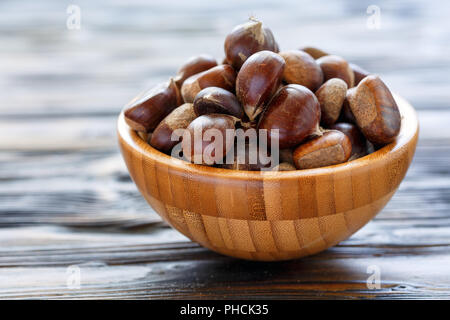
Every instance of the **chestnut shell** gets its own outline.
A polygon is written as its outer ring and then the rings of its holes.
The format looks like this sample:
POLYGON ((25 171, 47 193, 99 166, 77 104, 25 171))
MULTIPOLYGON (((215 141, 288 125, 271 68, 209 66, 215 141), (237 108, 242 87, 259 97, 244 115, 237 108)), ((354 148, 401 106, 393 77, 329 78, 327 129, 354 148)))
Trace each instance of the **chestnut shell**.
POLYGON ((307 88, 303 86, 294 84, 290 84, 280 89, 273 97, 269 103, 266 110, 261 117, 258 128, 267 130, 268 143, 270 143, 273 133, 270 131, 273 129, 279 129, 279 145, 280 149, 290 148, 299 144, 307 137, 313 133, 318 129, 321 114, 319 102, 315 95, 307 88))

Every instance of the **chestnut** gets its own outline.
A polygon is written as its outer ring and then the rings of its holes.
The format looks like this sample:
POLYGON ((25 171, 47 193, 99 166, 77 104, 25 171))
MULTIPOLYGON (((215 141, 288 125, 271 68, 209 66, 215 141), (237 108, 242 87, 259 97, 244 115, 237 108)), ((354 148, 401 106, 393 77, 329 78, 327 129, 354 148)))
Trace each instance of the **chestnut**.
POLYGON ((320 49, 313 47, 307 47, 309 46, 300 48, 300 50, 305 52, 312 56, 314 59, 318 59, 324 56, 329 55, 329 54, 320 49))
POLYGON ((186 129, 183 135, 182 142, 182 147, 183 155, 187 160, 197 164, 204 164, 211 165, 223 162, 223 159, 233 145, 235 136, 234 132, 235 128, 236 118, 229 115, 219 114, 202 115, 191 122, 186 129))
POLYGON ((169 82, 163 83, 139 95, 130 102, 125 108, 124 114, 126 123, 132 128, 137 131, 146 132, 152 132, 160 122, 163 119, 174 109, 178 106, 182 104, 182 99, 178 88, 172 78, 169 82))
POLYGON ((137 131, 138 136, 143 140, 148 143, 149 143, 150 139, 151 139, 152 133, 148 133, 140 131, 137 131))
POLYGON ((290 84, 282 88, 273 96, 261 118, 259 124, 259 129, 266 129, 269 143, 275 133, 271 130, 278 130, 279 146, 281 149, 294 147, 303 141, 307 137, 315 132, 318 128, 321 113, 319 103, 315 95, 310 90, 303 86, 294 84, 290 84))
POLYGON ((287 162, 283 162, 272 168, 272 171, 289 171, 296 170, 296 167, 292 164, 287 162))
POLYGON ((356 120, 356 123, 366 138, 375 145, 384 145, 393 141, 400 131, 401 121, 401 117, 396 103, 389 89, 379 77, 374 75, 369 75, 360 82, 349 98, 349 106, 356 120))
POLYGON ((179 69, 174 79, 175 83, 180 89, 184 81, 191 76, 196 74, 210 69, 217 66, 217 62, 215 58, 209 55, 202 55, 194 56, 187 60, 183 66, 179 69))
POLYGON ((324 82, 332 78, 339 78, 343 80, 347 83, 348 88, 352 88, 354 85, 354 74, 347 61, 341 57, 334 55, 328 55, 317 59, 317 62, 321 68, 324 76, 324 82))
POLYGON ((225 64, 214 67, 210 69, 194 75, 186 79, 183 84, 181 88, 181 93, 185 102, 189 103, 193 102, 195 97, 202 89, 213 86, 222 88, 231 92, 235 92, 234 91, 236 80, 236 73, 230 65, 225 64))
POLYGON ((349 63, 350 68, 353 70, 354 76, 354 84, 355 86, 359 84, 361 80, 370 74, 369 72, 357 65, 352 63, 349 63))
POLYGON ((337 130, 345 134, 350 140, 352 146, 351 159, 355 159, 363 156, 367 154, 366 140, 364 136, 359 129, 354 125, 349 123, 342 122, 333 124, 329 127, 330 129, 337 130))
POLYGON ((186 129, 191 122, 197 117, 194 111, 193 105, 189 103, 185 103, 175 109, 167 116, 163 119, 153 132, 153 133, 149 142, 150 145, 164 153, 169 153, 175 145, 179 142, 180 139, 174 139, 173 134, 176 129, 186 129))
POLYGON ((263 111, 264 106, 279 87, 281 83, 285 64, 284 59, 279 55, 270 51, 261 51, 254 54, 246 60, 237 76, 236 83, 236 94, 243 107, 246 114, 251 121, 255 120, 258 115, 263 111))
POLYGON ((321 110, 321 125, 328 126, 336 122, 340 115, 343 104, 346 96, 347 90, 347 84, 342 79, 336 78, 332 78, 327 81, 317 90, 315 94, 317 97, 320 104, 321 110))
POLYGON ((293 164, 293 149, 289 148, 287 149, 280 149, 279 152, 279 163, 285 162, 288 163, 293 164))
POLYGON ((259 51, 267 50, 275 52, 278 52, 278 46, 270 29, 264 28, 261 22, 253 18, 252 17, 249 21, 243 24, 236 26, 226 38, 225 40, 224 47, 227 61, 235 70, 239 70, 245 61, 253 54, 259 51))
POLYGON ((194 111, 197 116, 205 114, 216 113, 225 114, 229 114, 238 118, 241 119, 244 117, 244 112, 236 96, 232 93, 224 89, 217 87, 209 87, 200 91, 196 96, 193 103, 194 105, 194 111))
POLYGON ((292 84, 297 84, 302 85, 313 91, 315 91, 323 82, 323 75, 321 69, 312 56, 305 52, 298 50, 292 50, 288 51, 284 51, 279 53, 284 59, 286 64, 284 70, 283 76, 283 80, 287 83, 292 84))
POLYGON ((294 163, 297 169, 308 169, 321 167, 339 164, 345 162, 350 158, 352 145, 349 138, 342 132, 335 130, 329 130, 324 132, 322 136, 313 139, 297 147, 293 152, 294 163))

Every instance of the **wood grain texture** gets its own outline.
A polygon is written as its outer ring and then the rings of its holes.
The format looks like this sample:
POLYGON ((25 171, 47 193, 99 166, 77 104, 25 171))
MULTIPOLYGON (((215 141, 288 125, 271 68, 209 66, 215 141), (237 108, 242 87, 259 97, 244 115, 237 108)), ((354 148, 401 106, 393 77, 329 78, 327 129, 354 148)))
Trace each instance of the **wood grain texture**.
MULTIPOLYGON (((424 299, 450 299, 448 270, 450 255, 450 76, 450 32, 449 5, 439 0, 381 0, 376 3, 381 9, 381 29, 371 30, 366 27, 368 2, 342 0, 319 0, 312 2, 242 0, 216 1, 136 1, 78 0, 73 3, 81 7, 81 30, 66 29, 67 3, 57 0, 27 1, 0 1, 0 102, 0 298, 99 299, 233 299, 327 299, 424 299), (195 54, 209 53, 219 60, 223 57, 223 39, 233 27, 247 19, 249 14, 259 17, 271 28, 282 50, 311 45, 341 56, 380 76, 394 90, 410 101, 417 111, 420 122, 420 137, 413 162, 397 192, 379 214, 350 238, 319 254, 293 261, 273 263, 254 263, 218 255, 191 242, 172 228, 168 228, 140 194, 130 177, 118 150, 115 128, 118 112, 132 96, 173 76, 184 61, 195 54), (81 266, 81 289, 67 289, 67 267, 72 264, 81 266), (381 289, 367 289, 368 266, 379 266, 381 273, 381 289)), ((291 206, 293 211, 314 212, 316 204, 294 203, 291 198, 265 193, 272 206, 266 209, 266 216, 272 219, 295 219, 279 210, 279 206, 291 206)), ((177 196, 174 207, 191 205, 189 196, 183 191, 182 176, 169 185, 177 196)), ((220 230, 223 237, 215 240, 232 247, 229 229, 223 218, 209 223, 207 230, 220 230)), ((281 182, 282 186, 306 193, 316 186, 306 179, 304 184, 281 182)), ((345 174, 335 181, 334 191, 341 198, 353 189, 352 184, 341 184, 345 174)), ((271 233, 270 223, 254 226, 249 220, 249 229, 261 233, 271 233)), ((208 209, 220 215, 227 207, 208 202, 208 209)), ((254 238, 255 247, 270 250, 276 242, 264 243, 254 238)), ((183 215, 177 210, 170 213, 188 230, 183 215)), ((316 225, 303 235, 305 241, 315 238, 316 225)), ((334 204, 345 212, 352 204, 347 201, 334 204)), ((192 199, 216 196, 195 192, 192 199)), ((247 205, 241 197, 235 202, 247 205)))
POLYGON ((269 261, 292 259, 314 254, 334 245, 345 239, 362 227, 382 209, 390 199, 403 179, 414 155, 418 137, 418 121, 415 111, 405 100, 396 97, 402 114, 402 129, 395 141, 370 155, 344 164, 314 169, 283 172, 265 172, 233 171, 191 164, 168 156, 149 146, 136 132, 126 125, 123 114, 119 115, 118 126, 119 145, 131 176, 142 194, 157 213, 167 222, 188 237, 204 246, 220 253, 244 259, 269 261), (173 178, 190 200, 177 208, 176 199, 181 195, 172 191, 173 178), (291 186, 306 183, 314 188, 292 190, 291 186), (280 214, 266 214, 276 207, 280 214), (299 202, 304 205, 304 211, 298 207, 299 202), (213 206, 222 208, 219 214, 213 206), (221 230, 220 223, 226 231, 221 230), (230 239, 225 243, 224 238, 230 239))

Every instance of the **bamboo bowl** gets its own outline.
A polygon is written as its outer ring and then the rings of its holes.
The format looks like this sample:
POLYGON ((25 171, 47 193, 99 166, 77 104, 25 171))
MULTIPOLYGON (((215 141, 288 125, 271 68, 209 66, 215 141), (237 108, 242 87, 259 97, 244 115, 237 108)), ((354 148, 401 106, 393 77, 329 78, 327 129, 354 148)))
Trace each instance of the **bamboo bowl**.
POLYGON ((418 137, 418 121, 415 111, 404 99, 395 96, 402 118, 401 132, 394 142, 367 156, 344 164, 314 169, 279 172, 259 172, 226 170, 191 164, 164 154, 151 147, 126 125, 122 111, 118 120, 118 134, 121 151, 131 176, 141 193, 154 210, 170 225, 192 240, 214 251, 227 255, 244 259, 269 261, 294 259, 317 253, 337 244, 357 231, 375 216, 387 203, 394 194, 405 175, 413 157, 418 137))

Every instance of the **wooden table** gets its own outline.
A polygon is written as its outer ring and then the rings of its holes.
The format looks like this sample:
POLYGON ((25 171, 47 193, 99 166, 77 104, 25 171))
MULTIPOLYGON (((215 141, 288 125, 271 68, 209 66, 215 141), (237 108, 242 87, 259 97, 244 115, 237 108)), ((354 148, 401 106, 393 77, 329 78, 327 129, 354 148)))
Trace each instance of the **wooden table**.
POLYGON ((450 298, 450 76, 450 38, 449 5, 438 1, 377 1, 381 11, 381 29, 367 29, 367 5, 354 1, 316 1, 294 5, 284 1, 270 2, 233 0, 224 2, 168 1, 158 5, 154 4, 102 1, 75 1, 81 10, 81 29, 73 30, 66 28, 67 4, 56 0, 38 1, 5 1, 0 4, 0 159, 0 298, 142 298, 146 299, 261 298, 450 298), (164 224, 141 197, 130 179, 117 148, 115 128, 116 117, 123 105, 140 91, 170 77, 187 57, 203 52, 223 58, 223 38, 232 27, 245 19, 253 13, 271 27, 282 48, 313 45, 341 55, 380 75, 395 91, 409 100, 418 111, 421 127, 420 140, 414 161, 400 188, 389 204, 375 219, 349 239, 319 255, 292 262, 270 263, 251 263, 218 255, 198 246, 164 224), (381 276, 380 288, 373 288, 366 283, 373 274, 381 276))

